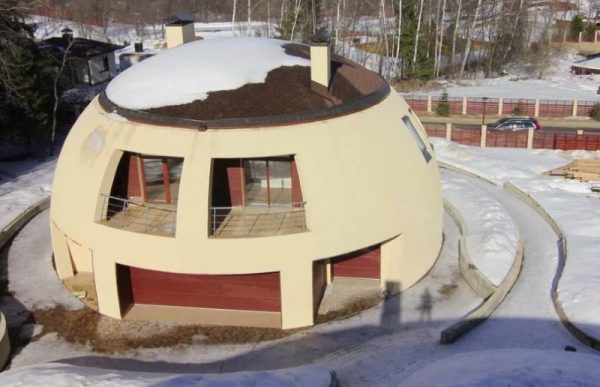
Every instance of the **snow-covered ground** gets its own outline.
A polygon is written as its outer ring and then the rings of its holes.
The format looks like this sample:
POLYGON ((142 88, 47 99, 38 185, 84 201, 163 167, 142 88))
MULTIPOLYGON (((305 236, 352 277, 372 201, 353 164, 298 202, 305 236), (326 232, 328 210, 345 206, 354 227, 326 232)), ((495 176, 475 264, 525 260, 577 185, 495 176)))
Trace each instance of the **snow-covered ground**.
POLYGON ((597 356, 559 351, 548 351, 517 349, 490 351, 477 351, 454 356, 438 361, 427 367, 417 372, 400 384, 400 387, 440 386, 449 387, 484 386, 488 387, 521 386, 561 386, 565 387, 580 386, 596 386, 600 377, 600 368, 597 356))
POLYGON ((32 386, 49 387, 80 386, 147 386, 174 387, 181 386, 212 387, 216 386, 223 387, 278 387, 282 386, 297 387, 332 387, 332 373, 327 367, 309 366, 299 368, 268 372, 246 372, 217 375, 186 374, 181 375, 165 374, 154 372, 113 371, 97 368, 55 363, 49 363, 41 365, 16 369, 3 373, 0 378, 4 386, 32 386))
MULTIPOLYGON (((240 345, 205 346, 200 343, 168 348, 138 349, 110 356, 94 352, 91 346, 69 343, 54 334, 48 334, 29 344, 13 359, 12 368, 19 372, 15 377, 30 381, 38 372, 19 371, 22 367, 68 358, 60 363, 128 371, 159 372, 166 374, 199 374, 278 369, 307 364, 317 364, 335 369, 343 383, 380 386, 397 385, 413 373, 437 360, 466 352, 520 347, 534 349, 561 349, 565 345, 572 345, 580 351, 587 352, 562 326, 554 312, 549 293, 558 258, 552 231, 546 223, 524 204, 506 194, 499 188, 467 178, 468 184, 461 183, 457 177, 444 176, 445 181, 452 181, 458 198, 468 195, 491 195, 490 203, 501 203, 527 238, 523 271, 513 290, 491 319, 451 346, 441 346, 438 341, 441 330, 474 308, 481 302, 462 279, 457 264, 457 229, 448 218, 445 222, 446 242, 439 261, 423 281, 384 304, 348 319, 325 324, 281 340, 240 345)), ((32 267, 54 274, 48 258, 49 250, 47 212, 34 219, 15 241, 9 253, 9 262, 21 261, 8 272, 15 277, 15 299, 23 298, 26 308, 42 301, 50 290, 30 293, 19 284, 19 277, 27 278, 32 267)), ((538 176, 546 167, 560 165, 576 153, 545 152, 511 155, 509 150, 484 150, 458 146, 433 139, 439 158, 446 152, 462 155, 466 165, 485 163, 486 158, 490 160, 484 171, 489 175, 500 172, 502 168, 514 169, 519 176, 538 176)), ((14 163, 10 173, 22 175, 13 182, 13 189, 27 189, 35 179, 50 182, 53 168, 51 162, 37 167, 31 165, 20 170, 14 163)), ((103 382, 102 375, 106 375, 106 384, 110 384, 111 375, 119 375, 120 371, 90 371, 74 368, 74 384, 83 385, 84 381, 103 382)), ((37 380, 46 381, 59 380, 71 371, 49 364, 48 369, 57 372, 56 378, 49 372, 42 371, 37 380)), ((47 285, 57 281, 56 277, 34 274, 37 288, 48 289, 47 285)), ((465 211, 463 215, 469 224, 477 220, 478 214, 465 211)), ((572 374, 557 375, 554 381, 572 381, 572 374)), ((25 327, 35 335, 41 330, 38 326, 25 327)), ((488 364, 490 370, 498 369, 496 363, 488 364)), ((505 223, 498 231, 507 230, 505 223)), ((490 239, 498 239, 499 235, 491 235, 490 239)))
MULTIPOLYGON (((573 54, 567 54, 557 58, 541 79, 525 75, 519 71, 501 77, 484 79, 464 80, 445 84, 450 97, 487 97, 494 98, 501 97, 506 98, 570 100, 574 99, 588 101, 600 101, 600 96, 596 93, 600 84, 600 75, 573 75, 570 71, 571 64, 583 58, 573 54)), ((442 88, 424 91, 415 91, 414 94, 440 96, 442 92, 442 88)))
POLYGON ((29 207, 41 200, 50 196, 51 192, 51 187, 56 160, 52 159, 41 163, 37 161, 33 160, 9 162, 0 162, 0 230, 5 227, 29 207))
POLYGON ((458 211, 465 220, 467 230, 465 239, 470 258, 479 271, 496 286, 502 282, 510 270, 515 258, 519 239, 519 231, 511 217, 499 202, 474 185, 462 178, 449 174, 443 174, 442 180, 445 199, 449 201, 458 211))
POLYGON ((432 139, 439 160, 485 178, 501 185, 505 182, 510 182, 533 197, 550 215, 558 224, 567 241, 567 256, 565 268, 558 284, 558 298, 568 318, 585 332, 600 340, 600 300, 597 295, 600 288, 600 194, 591 192, 591 186, 600 184, 600 182, 582 182, 556 177, 543 176, 542 172, 564 165, 574 158, 593 158, 600 159, 600 152, 535 150, 504 148, 477 148, 451 143, 442 139, 432 139))

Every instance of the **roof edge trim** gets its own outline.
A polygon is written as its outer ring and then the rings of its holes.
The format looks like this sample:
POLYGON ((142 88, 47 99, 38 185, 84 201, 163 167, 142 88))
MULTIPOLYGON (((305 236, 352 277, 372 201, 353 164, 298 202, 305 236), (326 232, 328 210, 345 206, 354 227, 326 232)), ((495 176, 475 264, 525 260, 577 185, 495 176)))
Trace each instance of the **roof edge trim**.
POLYGON ((298 124, 343 116, 358 112, 373 106, 384 100, 390 93, 390 85, 384 81, 382 86, 374 93, 358 98, 349 101, 340 105, 312 111, 287 115, 244 118, 235 118, 212 120, 197 120, 188 118, 176 117, 125 108, 118 106, 110 100, 104 90, 99 97, 99 102, 104 111, 116 113, 132 121, 164 126, 180 127, 200 130, 215 129, 242 128, 248 127, 290 125, 298 124))

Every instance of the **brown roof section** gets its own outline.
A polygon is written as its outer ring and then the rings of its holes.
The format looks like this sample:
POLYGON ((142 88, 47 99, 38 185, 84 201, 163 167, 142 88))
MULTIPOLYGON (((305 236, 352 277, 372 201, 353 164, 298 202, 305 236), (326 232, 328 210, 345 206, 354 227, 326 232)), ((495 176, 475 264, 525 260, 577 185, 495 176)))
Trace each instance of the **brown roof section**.
MULTIPOLYGON (((280 67, 269 72, 264 83, 247 84, 237 89, 212 92, 208 93, 208 98, 181 105, 169 106, 145 110, 134 110, 123 108, 110 101, 105 92, 100 95, 100 104, 107 111, 114 111, 130 120, 158 125, 201 129, 222 128, 260 127, 275 125, 287 125, 320 120, 349 114, 368 108, 382 101, 390 92, 389 85, 377 74, 355 63, 337 55, 332 55, 332 77, 329 89, 314 86, 310 79, 310 66, 288 66, 280 67)), ((285 46, 287 54, 310 59, 310 46, 296 44, 289 44, 285 46)))
MULTIPOLYGON (((311 88, 310 66, 289 66, 277 68, 269 72, 264 83, 247 84, 237 89, 208 93, 208 98, 181 105, 161 107, 147 110, 147 112, 174 117, 182 117, 205 121, 235 118, 251 118, 305 113, 341 104, 376 92, 386 82, 378 75, 340 56, 334 56, 332 63, 332 80, 328 93, 319 93, 311 88)), ((286 52, 291 55, 309 58, 309 46, 291 44, 286 46, 286 52)))

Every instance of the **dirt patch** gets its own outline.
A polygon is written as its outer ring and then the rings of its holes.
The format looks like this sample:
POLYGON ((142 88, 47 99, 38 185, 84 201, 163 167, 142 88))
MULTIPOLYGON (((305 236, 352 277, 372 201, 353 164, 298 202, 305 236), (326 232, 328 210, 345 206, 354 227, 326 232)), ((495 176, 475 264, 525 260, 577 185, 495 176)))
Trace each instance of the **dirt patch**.
POLYGON ((83 345, 89 345, 94 351, 102 353, 116 353, 138 348, 151 348, 170 347, 195 343, 211 345, 224 344, 242 344, 279 339, 293 334, 301 330, 286 330, 261 328, 191 325, 184 325, 166 322, 133 321, 119 320, 104 316, 88 308, 73 311, 60 306, 52 309, 37 310, 33 312, 35 323, 43 326, 42 332, 31 340, 36 341, 48 333, 55 333, 61 338, 68 342, 83 345))
POLYGON ((453 284, 444 284, 438 289, 438 293, 446 298, 450 297, 457 289, 459 285, 453 284))
POLYGON ((372 295, 367 297, 358 299, 348 304, 348 305, 341 309, 328 312, 322 315, 318 315, 315 320, 315 324, 320 324, 332 321, 344 319, 355 315, 363 311, 371 308, 379 304, 382 300, 381 295, 372 295))
MULTIPOLYGON (((287 330, 268 328, 193 325, 183 325, 178 323, 118 320, 102 315, 91 309, 69 310, 61 306, 51 309, 37 310, 32 313, 31 322, 43 326, 41 333, 30 340, 35 342, 47 334, 55 333, 62 339, 68 342, 83 345, 89 345, 95 352, 113 354, 139 348, 157 348, 196 344, 214 345, 255 343, 280 339, 311 328, 311 327, 287 330)), ((350 317, 379 304, 382 300, 381 296, 370 296, 355 301, 343 308, 316 317, 315 324, 321 324, 350 317)), ((14 342, 18 347, 27 344, 27 342, 14 342)), ((18 331, 13 336, 17 337, 18 331)))

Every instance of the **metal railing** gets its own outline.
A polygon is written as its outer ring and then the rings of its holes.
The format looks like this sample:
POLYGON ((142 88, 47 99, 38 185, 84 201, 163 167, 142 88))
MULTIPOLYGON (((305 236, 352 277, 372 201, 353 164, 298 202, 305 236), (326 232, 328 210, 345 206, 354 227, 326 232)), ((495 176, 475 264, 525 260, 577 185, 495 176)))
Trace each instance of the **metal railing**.
POLYGON ((177 211, 175 205, 164 205, 138 202, 130 199, 126 199, 105 195, 101 195, 103 202, 103 207, 101 223, 111 227, 124 229, 130 231, 148 234, 167 236, 174 236, 176 231, 176 219, 177 211))
POLYGON ((254 237, 280 235, 303 232, 307 230, 305 215, 305 202, 282 205, 260 205, 229 207, 210 207, 210 236, 217 238, 254 237))

